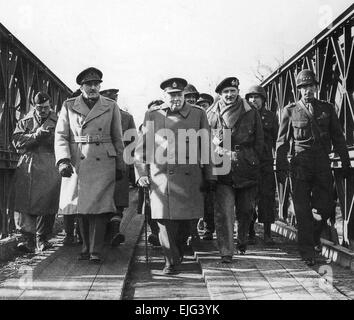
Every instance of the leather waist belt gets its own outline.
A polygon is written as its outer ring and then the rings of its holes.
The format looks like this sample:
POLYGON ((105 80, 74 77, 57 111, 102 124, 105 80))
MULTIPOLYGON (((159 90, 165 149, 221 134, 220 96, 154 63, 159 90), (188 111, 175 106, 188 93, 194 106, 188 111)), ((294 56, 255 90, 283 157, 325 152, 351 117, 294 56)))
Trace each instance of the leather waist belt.
POLYGON ((82 136, 75 136, 71 138, 71 143, 111 143, 112 141, 111 136, 109 135, 86 135, 82 136))

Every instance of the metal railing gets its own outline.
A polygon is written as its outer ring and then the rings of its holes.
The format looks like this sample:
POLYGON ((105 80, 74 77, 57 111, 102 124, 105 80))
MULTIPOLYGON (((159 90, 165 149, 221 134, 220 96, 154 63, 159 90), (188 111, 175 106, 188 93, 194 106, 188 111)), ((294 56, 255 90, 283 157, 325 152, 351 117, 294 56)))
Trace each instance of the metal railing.
POLYGON ((17 121, 30 111, 33 96, 40 90, 45 91, 52 97, 53 106, 56 110, 61 107, 62 103, 72 92, 69 88, 14 36, 0 23, 0 230, 1 238, 6 237, 13 228, 13 222, 9 221, 7 212, 9 197, 9 191, 11 187, 11 180, 17 163, 18 157, 11 143, 11 137, 16 125, 17 121))
MULTIPOLYGON (((278 113, 280 119, 283 108, 289 104, 298 101, 299 93, 296 87, 296 76, 302 69, 311 69, 316 73, 319 84, 318 98, 333 103, 342 125, 347 143, 349 147, 352 165, 354 168, 354 5, 352 5, 339 16, 328 28, 324 30, 266 79, 261 83, 268 95, 268 105, 274 111, 278 113)), ((353 174, 349 178, 344 180, 339 169, 341 164, 339 159, 333 156, 332 161, 333 174, 343 219, 343 240, 342 245, 347 246, 354 241, 354 219, 352 215, 354 200, 354 183, 353 174)), ((286 221, 293 221, 292 216, 289 220, 289 196, 291 189, 291 180, 290 177, 284 185, 278 184, 277 188, 279 200, 279 219, 286 221)))

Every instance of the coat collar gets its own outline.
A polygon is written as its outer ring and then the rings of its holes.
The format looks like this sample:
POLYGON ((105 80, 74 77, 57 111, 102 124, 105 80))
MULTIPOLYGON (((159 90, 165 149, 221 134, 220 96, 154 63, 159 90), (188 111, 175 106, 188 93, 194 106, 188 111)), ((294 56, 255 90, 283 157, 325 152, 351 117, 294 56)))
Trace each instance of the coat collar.
MULTIPOLYGON (((36 119, 34 112, 34 110, 31 110, 30 112, 25 115, 22 119, 23 120, 34 119, 37 123, 38 121, 36 119)), ((48 117, 45 122, 49 121, 47 120, 51 120, 55 122, 56 122, 58 118, 55 112, 53 111, 51 111, 48 117)))
POLYGON ((106 99, 105 99, 101 96, 100 95, 98 100, 91 110, 88 107, 85 103, 83 99, 82 95, 81 95, 76 98, 73 106, 72 109, 77 112, 81 114, 85 117, 84 124, 99 116, 109 110, 108 109, 107 106, 109 105, 106 99))

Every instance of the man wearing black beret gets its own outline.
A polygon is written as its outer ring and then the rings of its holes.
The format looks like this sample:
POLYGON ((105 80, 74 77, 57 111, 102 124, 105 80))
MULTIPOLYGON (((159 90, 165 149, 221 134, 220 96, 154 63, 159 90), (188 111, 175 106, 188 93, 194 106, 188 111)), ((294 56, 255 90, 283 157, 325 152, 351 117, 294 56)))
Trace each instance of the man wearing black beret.
POLYGON ((79 259, 100 262, 104 243, 104 237, 106 226, 109 216, 117 210, 113 199, 116 180, 121 180, 125 167, 123 160, 123 144, 120 112, 116 102, 104 97, 99 94, 102 72, 92 67, 81 72, 76 79, 81 91, 79 96, 66 100, 63 105, 60 113, 55 133, 55 149, 56 163, 62 176, 62 182, 60 198, 59 213, 65 215, 79 215, 80 232, 83 240, 82 250, 79 259))
POLYGON ((54 111, 51 110, 51 98, 46 92, 38 92, 34 98, 34 110, 30 112, 22 119, 17 124, 13 136, 13 143, 16 149, 21 155, 18 166, 16 170, 14 183, 15 199, 15 205, 14 210, 19 212, 18 227, 24 236, 25 240, 17 245, 19 249, 26 252, 34 252, 36 246, 37 250, 42 251, 47 249, 51 246, 48 241, 51 234, 55 218, 59 205, 60 177, 55 166, 54 151, 54 131, 57 121, 57 117, 54 111))
POLYGON ((213 141, 216 146, 216 153, 230 156, 231 162, 231 169, 229 173, 225 175, 219 175, 215 196, 216 200, 215 207, 215 223, 218 245, 223 263, 230 263, 234 252, 233 233, 235 218, 235 207, 238 224, 238 228, 237 232, 238 242, 237 248, 240 253, 244 254, 246 250, 247 238, 249 228, 253 215, 255 209, 260 160, 264 140, 261 120, 258 112, 239 96, 239 80, 235 77, 230 77, 225 79, 217 86, 216 91, 220 98, 207 112, 209 123, 215 134, 213 141), (224 149, 223 140, 223 132, 226 128, 231 135, 231 150, 224 149))

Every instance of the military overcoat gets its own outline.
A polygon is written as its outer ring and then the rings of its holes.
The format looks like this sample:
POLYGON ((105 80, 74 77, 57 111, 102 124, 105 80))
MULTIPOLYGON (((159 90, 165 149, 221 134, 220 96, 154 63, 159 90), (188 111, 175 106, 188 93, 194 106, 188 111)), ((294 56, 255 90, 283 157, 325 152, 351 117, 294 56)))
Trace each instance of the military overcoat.
POLYGON ((45 215, 56 214, 58 211, 60 187, 60 176, 55 165, 54 148, 54 131, 57 121, 57 115, 52 111, 49 116, 42 125, 32 111, 26 115, 23 119, 18 122, 13 135, 13 143, 17 151, 21 154, 14 177, 14 210, 21 213, 35 215, 45 215), (36 138, 35 133, 39 127, 50 130, 51 134, 44 138, 36 138))
MULTIPOLYGON (((209 132, 209 127, 205 111, 201 108, 197 106, 185 103, 182 109, 178 112, 172 113, 167 105, 163 104, 159 106, 153 107, 146 112, 144 122, 144 134, 139 137, 138 144, 135 153, 136 180, 143 176, 149 176, 151 180, 150 191, 152 219, 167 219, 174 220, 197 219, 203 216, 204 212, 203 201, 203 196, 201 189, 203 183, 203 179, 209 180, 213 179, 211 165, 207 164, 202 167, 199 153, 195 164, 190 164, 191 155, 187 152, 186 157, 186 165, 178 161, 179 153, 181 156, 183 148, 190 152, 201 150, 201 140, 191 141, 194 139, 186 138, 178 142, 178 136, 179 130, 187 129, 194 129, 194 133, 204 128, 204 132, 209 132), (153 160, 147 153, 150 145, 154 147, 153 160), (165 155, 169 161, 160 164, 159 155, 165 155)), ((208 141, 205 146, 208 147, 208 141)))
POLYGON ((69 159, 73 165, 74 173, 70 178, 62 178, 59 213, 64 214, 95 214, 115 212, 114 196, 116 169, 125 169, 123 158, 123 146, 120 110, 113 100, 101 96, 91 110, 87 106, 84 101, 82 95, 75 98, 69 99, 64 102, 59 116, 55 134, 55 154, 57 163, 64 159, 69 159))

